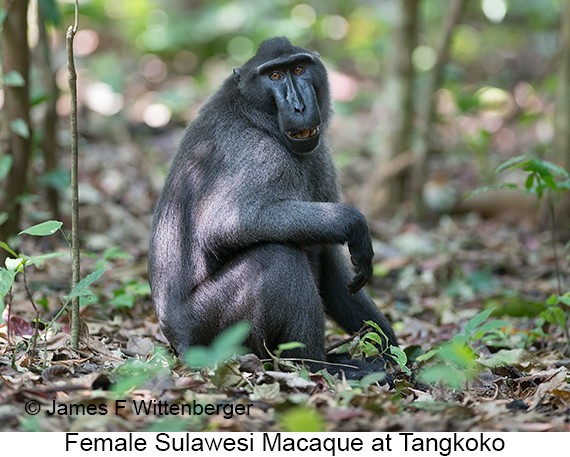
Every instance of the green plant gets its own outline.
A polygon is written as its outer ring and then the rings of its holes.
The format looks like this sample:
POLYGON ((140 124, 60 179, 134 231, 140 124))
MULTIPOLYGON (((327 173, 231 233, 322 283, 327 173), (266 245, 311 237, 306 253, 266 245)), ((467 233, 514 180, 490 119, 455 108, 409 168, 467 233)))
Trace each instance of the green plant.
MULTIPOLYGON (((463 383, 474 378, 477 372, 476 355, 469 345, 452 339, 452 340, 443 344, 436 350, 428 352, 425 356, 431 355, 436 363, 423 369, 419 373, 418 378, 422 381, 431 384, 442 383, 453 389, 460 389, 463 383)), ((416 360, 420 361, 427 360, 423 355, 416 360)))
POLYGON ((110 261, 120 259, 132 259, 132 255, 126 252, 121 250, 121 248, 117 246, 112 247, 108 248, 101 254, 86 252, 82 253, 86 256, 96 260, 94 265, 94 269, 98 269, 106 267, 110 261))
MULTIPOLYGON (((139 281, 135 279, 120 280, 121 286, 114 289, 109 299, 105 304, 115 306, 118 308, 132 308, 138 297, 145 297, 150 295, 151 291, 148 281, 139 281)), ((132 259, 132 255, 124 251, 118 246, 114 246, 106 249, 103 253, 99 254, 91 252, 83 252, 85 256, 95 260, 93 268, 96 270, 110 268, 113 261, 118 260, 128 260, 132 259)), ((82 302, 80 305, 89 304, 82 302)))
POLYGON ((564 311, 561 306, 570 307, 570 291, 561 296, 554 294, 551 295, 546 302, 546 309, 540 312, 539 316, 535 321, 535 325, 527 334, 526 342, 525 346, 529 346, 537 338, 547 338, 548 336, 544 329, 545 324, 557 325, 564 329, 566 326, 566 316, 564 311))
POLYGON ((396 346, 391 346, 389 343, 389 339, 379 326, 374 321, 365 321, 366 324, 372 327, 375 331, 369 332, 360 338, 359 343, 359 348, 361 352, 367 356, 377 358, 384 357, 394 361, 410 376, 411 372, 407 366, 407 355, 403 350, 396 346))
MULTIPOLYGON (((556 245, 555 205, 560 201, 560 195, 570 189, 570 174, 563 168, 551 162, 524 155, 520 155, 506 161, 496 169, 496 174, 505 170, 522 169, 527 175, 523 190, 528 193, 536 194, 537 200, 537 210, 542 200, 546 199, 550 216, 551 234, 551 242, 556 272, 558 295, 550 297, 547 303, 548 308, 540 314, 544 321, 561 327, 567 342, 570 344, 570 335, 568 329, 568 311, 563 310, 559 305, 570 306, 570 297, 562 294, 561 275, 556 245)), ((518 185, 511 183, 503 183, 495 185, 487 186, 468 193, 464 197, 470 197, 489 190, 508 189, 520 190, 518 185)))
POLYGON ((148 281, 137 281, 136 279, 132 279, 123 282, 121 287, 118 288, 113 291, 113 297, 107 304, 115 306, 118 308, 131 308, 135 303, 137 297, 142 297, 149 296, 151 292, 148 281))
POLYGON ((479 370, 479 366, 476 362, 477 356, 477 348, 472 347, 489 333, 511 325, 500 319, 484 323, 494 310, 488 309, 479 313, 468 321, 463 331, 455 335, 452 340, 444 343, 437 348, 417 357, 416 361, 420 363, 430 361, 435 363, 419 371, 419 379, 430 384, 441 382, 452 388, 457 389, 461 388, 462 383, 474 378, 479 370))
MULTIPOLYGON (((0 241, 0 247, 7 251, 12 257, 7 258, 5 267, 0 267, 0 299, 5 297, 11 289, 17 274, 21 273, 25 275, 25 268, 31 265, 40 266, 48 259, 65 255, 61 253, 51 253, 38 256, 28 256, 24 254, 18 254, 14 251, 4 242, 0 241)), ((19 235, 26 234, 36 236, 47 236, 56 233, 61 227, 63 223, 56 221, 48 221, 41 224, 36 225, 20 232, 19 235)))
MULTIPOLYGON (((4 242, 0 242, 0 247, 7 251, 10 256, 6 260, 6 264, 5 268, 0 268, 0 299, 5 299, 7 304, 10 305, 11 299, 11 291, 18 273, 23 274, 23 280, 27 295, 36 312, 34 339, 34 343, 31 350, 35 352, 35 343, 37 335, 37 325, 39 322, 39 312, 33 299, 28 285, 26 269, 31 266, 41 267, 46 260, 57 257, 63 256, 66 254, 56 252, 35 256, 28 256, 24 254, 18 254, 14 251, 4 242)), ((46 328, 47 331, 59 317, 64 310, 68 310, 68 305, 71 300, 75 298, 88 297, 93 295, 90 286, 103 275, 106 269, 98 269, 81 280, 62 301, 63 306, 59 313, 55 316, 46 328)), ((59 231, 63 234, 65 239, 69 244, 69 240, 61 228, 63 224, 58 221, 47 221, 31 227, 20 232, 19 235, 44 236, 52 235, 59 231)), ((7 326, 9 330, 10 323, 8 318, 7 326)))

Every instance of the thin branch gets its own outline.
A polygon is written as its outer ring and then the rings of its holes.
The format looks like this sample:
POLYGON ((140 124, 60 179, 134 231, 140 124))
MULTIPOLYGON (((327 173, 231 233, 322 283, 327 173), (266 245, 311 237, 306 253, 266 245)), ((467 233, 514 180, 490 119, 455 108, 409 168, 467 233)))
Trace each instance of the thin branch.
MULTIPOLYGON (((75 21, 74 26, 70 26, 67 31, 66 38, 67 65, 68 71, 68 82, 71 96, 70 109, 71 137, 71 200, 72 232, 71 236, 72 252, 72 287, 76 286, 80 280, 79 210, 78 183, 78 139, 77 116, 77 76, 74 63, 73 52, 73 40, 78 27, 78 0, 75 0, 75 21)), ((71 340, 71 346, 76 350, 79 346, 80 321, 79 308, 79 297, 72 299, 71 340)))
POLYGON ((75 10, 74 19, 73 34, 75 35, 76 31, 77 33, 78 25, 78 11, 79 5, 78 0, 75 0, 75 10))

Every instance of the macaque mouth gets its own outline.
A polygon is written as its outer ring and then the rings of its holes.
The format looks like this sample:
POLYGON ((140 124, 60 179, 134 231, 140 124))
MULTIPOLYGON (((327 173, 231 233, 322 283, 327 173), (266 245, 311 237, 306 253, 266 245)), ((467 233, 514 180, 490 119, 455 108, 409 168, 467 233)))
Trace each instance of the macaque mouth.
POLYGON ((317 126, 310 128, 306 128, 296 131, 288 131, 287 133, 289 137, 296 139, 306 139, 312 137, 313 137, 319 133, 319 126, 317 126))

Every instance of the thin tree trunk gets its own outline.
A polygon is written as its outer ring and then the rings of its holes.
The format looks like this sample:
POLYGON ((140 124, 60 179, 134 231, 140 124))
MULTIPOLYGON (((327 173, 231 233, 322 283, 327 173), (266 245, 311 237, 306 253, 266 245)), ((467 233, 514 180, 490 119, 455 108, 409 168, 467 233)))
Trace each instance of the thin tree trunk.
POLYGON ((447 18, 446 19, 442 38, 437 53, 437 58, 435 63, 429 74, 429 80, 422 98, 423 105, 419 110, 418 123, 418 143, 414 152, 415 157, 412 174, 412 183, 415 215, 419 219, 423 218, 424 208, 422 194, 423 187, 425 183, 427 171, 427 159, 429 155, 431 147, 431 134, 433 131, 433 123, 435 115, 435 94, 440 87, 443 74, 443 69, 449 58, 449 52, 451 39, 456 26, 460 20, 465 4, 464 0, 452 0, 447 18))
POLYGON ((554 122, 555 131, 554 136, 554 148, 556 156, 555 160, 560 164, 564 164, 567 170, 570 170, 570 0, 564 0, 562 7, 560 30, 561 43, 560 58, 560 64, 558 72, 558 83, 556 97, 556 106, 554 122))
MULTIPOLYGON (((27 36, 27 21, 28 1, 22 0, 15 1, 9 0, 2 0, 2 7, 7 13, 0 34, 3 74, 7 75, 13 72, 19 73, 23 79, 23 85, 4 85, 4 106, 2 110, 2 154, 12 156, 12 166, 2 185, 2 196, 0 200, 0 211, 8 213, 8 218, 5 223, 0 226, 0 240, 5 241, 10 237, 18 233, 21 209, 20 198, 26 190, 28 164, 31 152, 31 133, 29 111, 29 70, 30 60, 27 36)), ((1 266, 6 254, 0 253, 1 266)))
POLYGON ((374 214, 380 212, 382 203, 377 197, 386 193, 381 190, 388 190, 390 203, 400 202, 403 196, 405 180, 405 168, 387 179, 385 171, 386 163, 392 163, 400 155, 408 151, 410 147, 410 139, 413 127, 413 118, 414 106, 413 102, 414 72, 411 57, 417 43, 418 8, 421 0, 409 0, 403 1, 397 0, 396 5, 399 10, 399 21, 394 30, 393 37, 393 44, 390 57, 390 75, 387 80, 384 89, 385 98, 389 113, 386 129, 386 151, 380 151, 374 171, 366 186, 365 209, 367 213, 374 214))

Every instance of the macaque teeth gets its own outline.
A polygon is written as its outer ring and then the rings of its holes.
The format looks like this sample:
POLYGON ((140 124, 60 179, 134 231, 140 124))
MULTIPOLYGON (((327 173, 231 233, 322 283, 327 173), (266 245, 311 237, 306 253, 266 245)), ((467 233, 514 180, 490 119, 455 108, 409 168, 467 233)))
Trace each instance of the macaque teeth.
POLYGON ((319 126, 317 126, 317 127, 309 129, 309 128, 302 129, 301 131, 296 132, 288 131, 287 133, 290 137, 298 139, 307 139, 307 138, 315 136, 319 131, 319 126))

